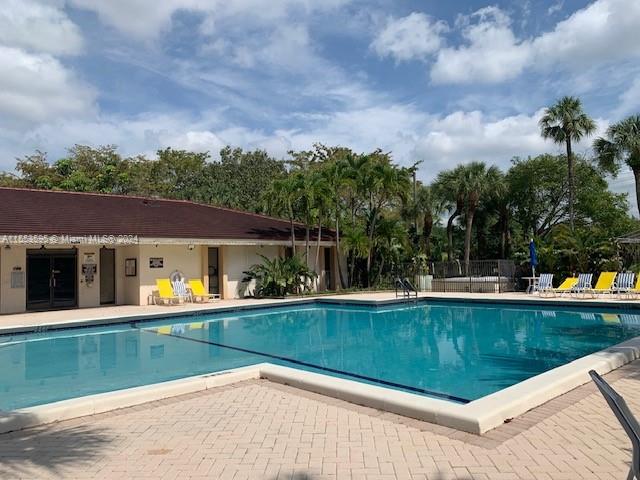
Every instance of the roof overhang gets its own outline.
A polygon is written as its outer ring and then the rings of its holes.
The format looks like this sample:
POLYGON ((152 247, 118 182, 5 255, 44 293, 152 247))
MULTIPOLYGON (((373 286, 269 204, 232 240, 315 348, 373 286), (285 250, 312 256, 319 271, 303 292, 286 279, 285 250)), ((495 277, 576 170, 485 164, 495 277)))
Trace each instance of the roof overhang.
MULTIPOLYGON (((47 234, 0 234, 0 245, 48 246, 55 245, 65 246, 72 245, 126 246, 135 245, 180 245, 235 246, 291 246, 291 240, 270 240, 214 238, 182 238, 160 237, 139 237, 135 235, 69 235, 47 234)), ((321 240, 320 246, 327 247, 334 246, 336 242, 329 240, 321 240)), ((297 240, 295 246, 305 246, 305 241, 297 240)), ((317 241, 312 240, 309 245, 317 245, 317 241)))

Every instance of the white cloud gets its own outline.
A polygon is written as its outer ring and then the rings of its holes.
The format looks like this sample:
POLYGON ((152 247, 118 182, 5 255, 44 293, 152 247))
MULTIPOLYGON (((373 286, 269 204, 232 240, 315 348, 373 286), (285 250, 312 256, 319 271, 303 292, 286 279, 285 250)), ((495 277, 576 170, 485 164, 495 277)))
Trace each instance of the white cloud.
POLYGON ((547 13, 550 16, 561 11, 563 11, 562 10, 564 6, 564 0, 559 0, 548 8, 547 13))
POLYGON ((640 77, 637 77, 631 84, 619 97, 619 104, 614 112, 614 116, 618 117, 640 111, 640 77))
POLYGON ((349 0, 326 0, 319 2, 312 0, 270 0, 266 6, 263 0, 140 0, 68 0, 73 6, 95 12, 103 23, 111 26, 128 35, 143 39, 152 39, 170 27, 173 15, 178 11, 183 10, 200 13, 206 17, 201 27, 201 34, 215 34, 219 21, 233 19, 246 27, 253 24, 273 25, 277 21, 292 15, 307 15, 313 12, 331 10, 347 2, 349 0))
POLYGON ((598 63, 609 63, 613 61, 640 56, 638 45, 638 33, 640 29, 640 2, 624 0, 597 0, 585 8, 577 11, 565 20, 558 23, 553 31, 541 35, 533 40, 532 46, 535 51, 535 61, 536 67, 580 69, 598 63))
POLYGON ((422 13, 414 12, 407 16, 397 19, 390 18, 385 26, 371 44, 371 48, 381 57, 392 57, 398 61, 405 61, 413 59, 423 59, 427 56, 439 50, 444 44, 442 34, 448 31, 448 25, 442 21, 436 21, 422 13))
POLYGON ((82 50, 83 40, 79 28, 67 16, 62 10, 52 5, 43 4, 32 0, 3 0, 3 4, 0 10, 0 45, 20 47, 25 49, 54 54, 77 54, 82 50))
POLYGON ((434 83, 471 83, 475 82, 498 83, 517 77, 526 69, 539 70, 561 69, 578 72, 591 67, 639 57, 640 51, 637 47, 637 36, 640 29, 640 2, 624 0, 597 0, 586 7, 575 12, 568 18, 556 24, 553 30, 530 39, 518 39, 512 30, 510 17, 497 7, 487 7, 461 19, 457 24, 466 43, 458 47, 441 49, 431 70, 431 78, 434 83))
POLYGON ((507 14, 496 7, 486 7, 468 16, 460 17, 457 23, 467 44, 457 48, 446 48, 439 51, 436 61, 431 70, 431 79, 435 84, 452 83, 470 83, 474 82, 491 83, 498 82, 517 77, 524 69, 531 59, 531 53, 528 44, 520 41, 516 38, 511 28, 511 21, 507 14))
POLYGON ((0 46, 0 127, 20 128, 33 123, 49 121, 56 116, 82 116, 92 110, 95 94, 91 88, 80 81, 55 58, 48 54, 39 54, 29 53, 17 48, 0 46))

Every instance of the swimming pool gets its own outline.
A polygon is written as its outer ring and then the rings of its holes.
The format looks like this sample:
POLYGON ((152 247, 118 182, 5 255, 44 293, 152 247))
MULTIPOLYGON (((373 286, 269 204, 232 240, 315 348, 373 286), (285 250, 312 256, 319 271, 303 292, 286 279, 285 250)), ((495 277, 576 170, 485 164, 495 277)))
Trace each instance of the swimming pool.
POLYGON ((443 302, 424 302, 379 306, 344 305, 323 302, 283 307, 196 315, 145 322, 0 336, 0 410, 10 410, 93 394, 160 382, 266 362, 465 404, 592 353, 640 335, 640 314, 630 310, 599 311, 589 308, 443 302))

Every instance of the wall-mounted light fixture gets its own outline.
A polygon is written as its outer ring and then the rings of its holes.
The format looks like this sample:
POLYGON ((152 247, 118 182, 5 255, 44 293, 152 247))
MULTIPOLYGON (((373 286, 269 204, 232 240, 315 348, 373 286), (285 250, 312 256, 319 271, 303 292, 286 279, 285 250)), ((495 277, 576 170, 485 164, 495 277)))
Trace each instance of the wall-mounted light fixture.
POLYGON ((195 245, 191 244, 189 244, 188 247, 189 250, 191 251, 195 249, 195 245))

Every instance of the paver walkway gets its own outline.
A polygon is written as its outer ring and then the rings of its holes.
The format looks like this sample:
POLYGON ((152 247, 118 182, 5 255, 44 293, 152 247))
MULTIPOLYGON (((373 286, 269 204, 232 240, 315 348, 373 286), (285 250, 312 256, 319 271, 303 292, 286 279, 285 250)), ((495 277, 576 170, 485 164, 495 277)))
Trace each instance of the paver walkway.
MULTIPOLYGON (((600 395, 590 383, 538 408, 482 437, 475 436, 263 381, 254 381, 24 431, 0 435, 0 478, 96 478, 121 480, 126 478, 171 479, 322 479, 326 478, 409 479, 546 479, 626 479, 631 445, 600 395)), ((632 410, 640 413, 640 362, 634 362, 606 376, 626 398, 632 410)))

